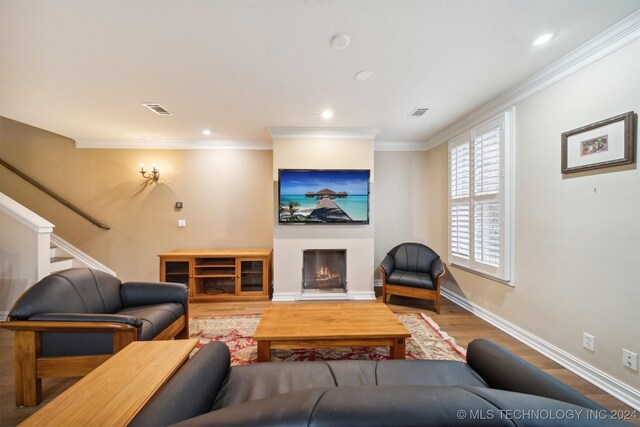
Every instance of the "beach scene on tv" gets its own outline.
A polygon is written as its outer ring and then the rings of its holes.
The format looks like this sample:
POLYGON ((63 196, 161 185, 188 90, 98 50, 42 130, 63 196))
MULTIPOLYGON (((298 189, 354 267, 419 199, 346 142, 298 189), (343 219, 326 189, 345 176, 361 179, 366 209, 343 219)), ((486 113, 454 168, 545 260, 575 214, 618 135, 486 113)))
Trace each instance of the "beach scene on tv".
POLYGON ((369 170, 280 170, 279 215, 279 223, 368 223, 369 170))

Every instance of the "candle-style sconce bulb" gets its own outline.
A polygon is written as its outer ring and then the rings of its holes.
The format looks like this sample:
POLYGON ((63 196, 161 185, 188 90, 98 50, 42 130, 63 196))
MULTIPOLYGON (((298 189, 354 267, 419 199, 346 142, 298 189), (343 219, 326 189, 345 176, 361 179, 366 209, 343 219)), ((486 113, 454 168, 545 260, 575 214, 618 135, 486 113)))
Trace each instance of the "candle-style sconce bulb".
POLYGON ((158 181, 160 176, 160 172, 155 163, 153 164, 151 172, 147 172, 144 168, 144 163, 140 162, 140 172, 144 179, 150 179, 154 181, 158 181))

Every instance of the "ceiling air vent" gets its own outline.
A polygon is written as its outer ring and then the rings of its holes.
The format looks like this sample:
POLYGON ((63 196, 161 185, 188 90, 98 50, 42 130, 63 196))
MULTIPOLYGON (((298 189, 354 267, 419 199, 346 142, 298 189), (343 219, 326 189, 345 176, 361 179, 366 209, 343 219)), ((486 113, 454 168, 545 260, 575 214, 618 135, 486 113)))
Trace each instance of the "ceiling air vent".
POLYGON ((172 115, 172 113, 163 107, 159 104, 155 103, 145 103, 141 104, 148 108, 155 113, 159 115, 172 115))
POLYGON ((415 108, 409 115, 408 117, 420 117, 424 115, 429 109, 427 108, 415 108))

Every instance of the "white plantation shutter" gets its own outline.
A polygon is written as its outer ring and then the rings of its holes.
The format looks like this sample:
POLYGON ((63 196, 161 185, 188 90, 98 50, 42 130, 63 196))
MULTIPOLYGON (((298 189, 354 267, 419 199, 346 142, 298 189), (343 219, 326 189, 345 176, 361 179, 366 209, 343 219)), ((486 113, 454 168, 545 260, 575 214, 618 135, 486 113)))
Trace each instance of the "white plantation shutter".
POLYGON ((479 202, 475 203, 474 214, 474 258, 476 262, 487 264, 498 268, 500 264, 500 203, 495 201, 479 202))
POLYGON ((500 190, 500 123, 494 121, 486 132, 476 135, 474 139, 474 195, 493 194, 497 194, 500 190))
POLYGON ((512 134, 506 124, 510 123, 511 112, 506 112, 501 116, 473 129, 449 142, 449 257, 450 263, 506 281, 510 280, 510 250, 509 215, 511 210, 508 205, 510 200, 507 196, 510 183, 506 181, 505 176, 510 178, 511 174, 505 175, 505 160, 509 151, 506 139, 510 139, 512 134))
POLYGON ((470 228, 469 213, 470 211, 468 203, 457 203, 451 205, 450 214, 450 231, 451 253, 462 258, 469 259, 470 253, 470 228))
POLYGON ((449 153, 450 189, 449 194, 451 202, 450 206, 449 229, 450 252, 456 256, 465 259, 469 259, 471 251, 471 230, 469 197, 471 189, 471 170, 470 153, 471 141, 467 134, 451 142, 449 149, 449 153))
POLYGON ((470 146, 469 142, 466 138, 461 143, 452 147, 450 155, 451 159, 450 165, 451 190, 450 194, 452 198, 465 197, 469 197, 470 185, 470 146))

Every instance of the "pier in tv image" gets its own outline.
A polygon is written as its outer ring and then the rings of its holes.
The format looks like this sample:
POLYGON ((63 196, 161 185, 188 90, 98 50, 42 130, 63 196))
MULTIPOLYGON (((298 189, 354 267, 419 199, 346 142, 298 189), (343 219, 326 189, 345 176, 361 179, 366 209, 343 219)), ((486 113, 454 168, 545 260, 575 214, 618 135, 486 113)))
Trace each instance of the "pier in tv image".
POLYGON ((369 170, 300 170, 280 169, 279 174, 279 223, 283 224, 304 223, 316 223, 369 224, 369 170))

